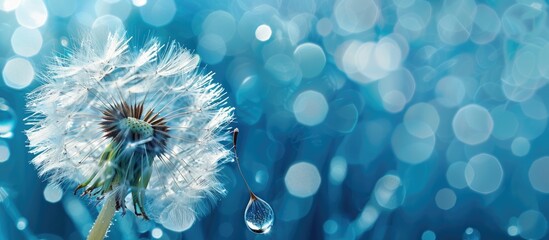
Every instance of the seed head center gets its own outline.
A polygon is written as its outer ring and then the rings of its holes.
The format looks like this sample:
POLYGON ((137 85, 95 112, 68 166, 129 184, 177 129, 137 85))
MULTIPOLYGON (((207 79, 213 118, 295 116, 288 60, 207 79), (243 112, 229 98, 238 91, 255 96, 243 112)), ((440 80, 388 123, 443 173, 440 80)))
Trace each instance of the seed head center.
POLYGON ((122 119, 119 126, 122 131, 129 131, 129 132, 138 134, 141 138, 145 139, 153 136, 154 130, 150 123, 146 122, 142 120, 131 117, 127 117, 127 118, 122 119))

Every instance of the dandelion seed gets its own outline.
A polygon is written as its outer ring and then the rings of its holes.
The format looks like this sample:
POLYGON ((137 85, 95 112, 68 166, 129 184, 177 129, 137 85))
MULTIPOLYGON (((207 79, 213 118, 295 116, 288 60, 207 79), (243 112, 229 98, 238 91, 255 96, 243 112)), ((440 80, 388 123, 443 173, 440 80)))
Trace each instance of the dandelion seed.
POLYGON ((113 205, 113 212, 102 211, 96 223, 103 217, 110 222, 115 209, 124 212, 128 209, 145 219, 152 219, 172 230, 182 231, 190 227, 197 218, 208 212, 210 206, 226 192, 218 177, 221 165, 230 159, 230 152, 221 142, 228 140, 223 131, 232 120, 233 108, 227 107, 223 88, 218 84, 212 82, 212 74, 196 70, 200 59, 175 43, 164 45, 153 39, 137 52, 130 50, 129 41, 123 34, 115 33, 102 40, 95 39, 91 36, 84 38, 78 48, 74 49, 66 56, 56 57, 42 78, 44 84, 29 94, 28 107, 33 114, 26 120, 31 127, 27 132, 31 152, 36 155, 32 162, 38 169, 40 175, 46 176, 54 183, 77 183, 75 193, 81 190, 83 196, 91 196, 106 203, 103 209, 113 205))

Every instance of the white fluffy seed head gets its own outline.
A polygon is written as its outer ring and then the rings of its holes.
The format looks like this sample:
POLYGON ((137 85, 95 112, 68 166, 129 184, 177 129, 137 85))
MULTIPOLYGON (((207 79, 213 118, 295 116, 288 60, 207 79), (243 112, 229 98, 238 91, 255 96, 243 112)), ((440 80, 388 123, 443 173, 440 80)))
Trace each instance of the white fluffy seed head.
MULTIPOLYGON (((31 152, 36 155, 32 162, 41 174, 56 182, 80 183, 99 170, 99 159, 111 141, 100 126, 104 109, 123 100, 130 104, 143 102, 145 111, 151 109, 165 120, 169 135, 162 154, 154 158, 151 178, 145 191, 145 208, 152 219, 175 231, 181 231, 190 227, 196 218, 206 213, 210 206, 226 192, 218 177, 223 162, 230 161, 231 153, 222 142, 229 140, 225 130, 233 118, 233 108, 227 107, 223 89, 219 84, 212 82, 212 73, 204 73, 197 69, 199 58, 175 43, 163 45, 153 38, 138 51, 131 51, 128 45, 130 40, 120 33, 113 33, 106 39, 98 40, 91 36, 83 38, 80 45, 64 56, 55 57, 42 77, 44 84, 29 94, 28 108, 33 114, 26 120, 31 127, 27 132, 31 152)), ((151 126, 136 119, 130 119, 121 124, 144 135, 151 136, 151 126)))

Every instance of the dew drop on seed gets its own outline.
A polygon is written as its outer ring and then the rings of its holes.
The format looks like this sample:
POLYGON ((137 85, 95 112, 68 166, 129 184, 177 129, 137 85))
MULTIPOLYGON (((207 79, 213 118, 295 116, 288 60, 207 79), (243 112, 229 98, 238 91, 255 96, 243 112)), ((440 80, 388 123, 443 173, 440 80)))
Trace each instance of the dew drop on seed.
POLYGON ((259 233, 263 234, 269 232, 274 222, 274 214, 273 210, 269 204, 260 198, 251 193, 251 196, 249 202, 246 208, 244 216, 247 227, 254 233, 259 233))

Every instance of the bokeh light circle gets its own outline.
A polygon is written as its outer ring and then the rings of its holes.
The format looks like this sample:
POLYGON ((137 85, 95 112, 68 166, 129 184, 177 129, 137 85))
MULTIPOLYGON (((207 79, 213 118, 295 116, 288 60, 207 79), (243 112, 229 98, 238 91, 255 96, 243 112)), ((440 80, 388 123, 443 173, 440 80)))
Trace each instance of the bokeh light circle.
POLYGON ((472 157, 468 162, 465 169, 465 178, 470 189, 476 192, 483 194, 489 194, 494 192, 500 188, 503 178, 503 170, 499 160, 495 157, 489 154, 482 153, 472 157))
POLYGON ((156 27, 160 27, 166 25, 172 21, 175 15, 177 8, 176 4, 175 4, 174 0, 148 0, 146 4, 139 9, 144 22, 156 27))
POLYGON ((411 134, 419 138, 425 138, 429 137, 434 134, 437 130, 439 125, 440 119, 439 115, 437 111, 431 104, 427 103, 418 103, 408 108, 405 114, 403 121, 407 131, 411 134))
POLYGON ((435 200, 436 204, 440 209, 444 210, 448 210, 454 207, 456 203, 457 197, 454 191, 448 188, 444 188, 440 190, 436 193, 435 200))
POLYGON ((57 184, 55 184, 49 183, 44 189, 43 193, 45 200, 51 203, 56 203, 60 201, 63 195, 63 191, 61 187, 57 184))
POLYGON ((530 143, 528 139, 523 137, 518 137, 514 139, 511 144, 511 150, 514 155, 520 157, 524 156, 528 154, 530 150, 530 143))
POLYGON ((13 58, 8 60, 5 65, 2 73, 5 84, 9 87, 16 89, 22 89, 30 85, 35 75, 34 67, 32 65, 28 60, 21 58, 13 58))
POLYGON ((272 32, 272 31, 269 25, 263 24, 261 25, 260 25, 256 28, 255 35, 258 40, 263 42, 268 40, 271 38, 272 32))
POLYGON ((287 189, 289 193, 297 197, 302 198, 306 198, 311 196, 315 194, 318 190, 320 186, 321 182, 321 177, 319 172, 316 166, 306 162, 298 162, 300 163, 293 164, 288 170, 284 178, 284 182, 287 189))
POLYGON ((0 163, 5 162, 9 159, 11 154, 9 146, 7 142, 1 139, 0 140, 0 163))
POLYGON ((547 233, 547 221, 545 217, 541 212, 534 210, 527 210, 520 215, 518 219, 517 223, 519 230, 520 236, 526 239, 542 239, 547 233))
POLYGON ((304 77, 308 78, 312 78, 318 76, 323 70, 326 63, 326 57, 321 47, 313 43, 305 43, 298 46, 295 50, 293 54, 296 61, 299 66, 304 77))
POLYGON ((460 162, 455 162, 450 165, 447 170, 446 175, 447 182, 453 187, 457 189, 462 189, 466 187, 467 187, 467 182, 465 178, 465 171, 467 164, 468 163, 464 162, 458 161, 460 162))
POLYGON ((433 231, 429 230, 428 230, 424 232, 423 231, 421 238, 421 240, 436 240, 436 235, 433 231))
POLYGON ((46 22, 48 18, 48 12, 46 6, 42 0, 23 0, 20 4, 15 11, 17 21, 20 25, 30 29, 34 29, 43 26, 46 22))
POLYGON ((303 92, 298 95, 293 104, 293 112, 295 117, 298 122, 304 125, 309 126, 314 126, 319 124, 323 122, 327 115, 329 107, 324 95, 315 91, 309 90, 303 92))
POLYGON ((379 179, 376 184, 374 188, 374 194, 376 202, 382 207, 390 210, 395 209, 401 205, 404 199, 405 195, 405 191, 402 184, 401 180, 398 176, 391 174, 387 174, 379 179))
POLYGON ((375 1, 371 0, 340 0, 336 2, 334 8, 334 15, 336 22, 340 28, 348 32, 353 33, 357 33, 365 31, 373 27, 379 17, 380 11, 375 1))
MULTIPOLYGON (((394 153, 398 159, 404 162, 412 164, 417 164, 422 162, 428 159, 431 155, 434 149, 435 143, 435 135, 431 132, 424 137, 421 138, 411 134, 407 131, 403 124, 399 124, 395 129, 392 135, 391 141, 391 145, 393 149, 394 153)), ((431 130, 428 127, 426 131, 431 130)))
POLYGON ((542 193, 549 193, 549 183, 547 174, 549 173, 549 157, 545 156, 538 159, 534 161, 531 165, 529 169, 528 175, 530 183, 534 189, 542 193))
POLYGON ((21 1, 22 0, 0 0, 0 10, 2 11, 9 12, 14 10, 20 5, 21 1))
POLYGON ((11 38, 11 44, 14 51, 18 55, 26 57, 30 57, 35 55, 41 50, 43 40, 40 31, 34 29, 30 29, 23 27, 18 27, 14 32, 11 38))
POLYGON ((489 112, 483 107, 479 105, 474 104, 470 104, 460 108, 453 118, 452 125, 454 133, 457 139, 464 143, 471 145, 476 145, 485 142, 490 136, 492 132, 494 123, 492 118, 489 112))
POLYGON ((437 82, 437 84, 435 88, 435 92, 437 97, 437 101, 442 105, 446 107, 454 107, 460 105, 464 98, 466 91, 463 81, 459 78, 455 76, 446 76, 437 82))

